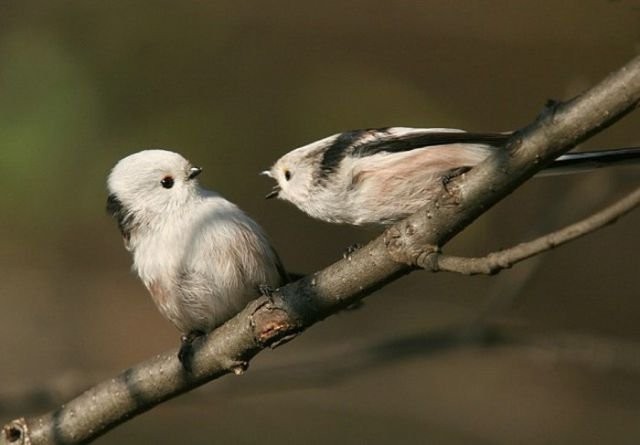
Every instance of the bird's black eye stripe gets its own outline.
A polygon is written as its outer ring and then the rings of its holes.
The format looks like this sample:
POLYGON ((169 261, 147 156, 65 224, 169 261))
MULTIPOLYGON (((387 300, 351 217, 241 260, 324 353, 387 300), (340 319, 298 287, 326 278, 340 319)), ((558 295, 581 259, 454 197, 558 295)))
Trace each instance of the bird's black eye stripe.
POLYGON ((291 178, 291 176, 292 176, 290 171, 289 170, 285 170, 284 173, 285 178, 288 182, 291 178))
POLYGON ((174 180, 173 177, 169 176, 165 176, 160 182, 163 188, 169 189, 172 188, 174 184, 174 180))

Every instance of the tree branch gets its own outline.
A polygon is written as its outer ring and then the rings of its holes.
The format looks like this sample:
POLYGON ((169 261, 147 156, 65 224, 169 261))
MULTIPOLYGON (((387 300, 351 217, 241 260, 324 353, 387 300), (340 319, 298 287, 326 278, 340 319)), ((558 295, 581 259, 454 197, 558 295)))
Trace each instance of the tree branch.
POLYGON ((615 203, 583 220, 528 242, 522 243, 513 247, 499 251, 493 252, 483 257, 475 258, 452 256, 439 253, 434 253, 420 257, 419 267, 431 270, 435 272, 440 271, 455 272, 467 275, 474 275, 481 274, 492 275, 512 266, 517 263, 526 259, 557 247, 615 222, 622 216, 640 205, 640 187, 633 192, 615 203))
POLYGON ((0 444, 84 443, 92 440, 130 418, 197 386, 231 372, 241 374, 252 357, 267 346, 273 347, 292 338, 306 328, 366 296, 388 283, 415 269, 420 257, 436 250, 497 202, 558 156, 617 120, 635 107, 640 99, 640 57, 636 57, 624 67, 581 96, 568 102, 550 105, 534 123, 514 135, 505 148, 441 191, 439 197, 419 212, 389 229, 382 235, 352 255, 314 274, 280 289, 272 297, 262 297, 251 303, 238 315, 197 343, 192 375, 185 373, 176 357, 176 350, 169 351, 125 371, 114 378, 99 384, 54 411, 35 418, 19 418, 6 425, 0 437, 0 444))

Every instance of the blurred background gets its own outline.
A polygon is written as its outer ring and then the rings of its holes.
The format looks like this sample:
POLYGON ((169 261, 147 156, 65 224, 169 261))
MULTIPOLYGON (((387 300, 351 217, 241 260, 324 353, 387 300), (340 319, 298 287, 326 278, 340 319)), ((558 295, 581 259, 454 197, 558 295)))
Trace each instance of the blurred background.
MULTIPOLYGON (((267 230, 290 270, 311 273, 337 260, 348 245, 373 239, 377 231, 317 223, 285 203, 263 200, 272 183, 257 174, 290 149, 343 130, 379 126, 453 127, 479 131, 500 131, 519 128, 534 119, 547 99, 566 99, 580 93, 640 51, 640 3, 636 0, 506 1, 333 1, 316 2, 155 1, 119 2, 34 0, 0 2, 0 299, 3 315, 0 327, 0 414, 4 420, 49 410, 85 388, 159 352, 178 346, 178 332, 160 316, 132 270, 115 223, 105 214, 105 179, 119 158, 144 148, 170 148, 205 168, 201 182, 243 207, 267 230)), ((605 229, 490 278, 417 272, 375 293, 361 309, 331 317, 284 347, 260 354, 243 377, 227 377, 171 401, 123 425, 97 441, 103 444, 140 443, 436 443, 441 444, 638 443, 640 432, 640 266, 639 210, 605 229)), ((586 216, 639 185, 640 169, 631 167, 529 182, 448 245, 447 252, 474 256, 528 239, 586 216)), ((640 115, 638 111, 583 145, 581 149, 640 145, 640 115)))

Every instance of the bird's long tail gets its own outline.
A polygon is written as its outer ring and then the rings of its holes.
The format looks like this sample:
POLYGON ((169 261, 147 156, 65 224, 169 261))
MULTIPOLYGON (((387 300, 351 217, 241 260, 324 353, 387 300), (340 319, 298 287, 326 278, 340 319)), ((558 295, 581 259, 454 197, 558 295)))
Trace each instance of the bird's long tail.
POLYGON ((568 174, 588 171, 604 167, 640 164, 640 147, 625 148, 580 152, 570 152, 559 157, 555 161, 538 175, 542 176, 568 174))

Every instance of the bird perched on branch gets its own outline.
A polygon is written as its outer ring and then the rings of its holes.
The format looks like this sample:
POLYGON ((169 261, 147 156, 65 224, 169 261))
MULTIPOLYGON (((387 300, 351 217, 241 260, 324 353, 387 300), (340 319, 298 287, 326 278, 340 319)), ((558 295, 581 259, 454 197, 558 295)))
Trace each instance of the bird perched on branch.
MULTIPOLYGON (((267 198, 277 197, 290 202, 312 217, 329 222, 356 225, 389 225, 403 219, 417 211, 435 198, 447 181, 471 169, 507 142, 512 133, 475 133, 452 129, 435 128, 425 129, 393 127, 377 129, 354 130, 336 134, 293 150, 280 158, 264 174, 274 179, 277 183, 267 198)), ((640 162, 640 148, 565 153, 541 173, 562 173, 589 170, 599 167, 640 162)))
POLYGON ((195 338, 214 329, 243 309, 248 302, 256 297, 261 286, 277 287, 285 283, 288 277, 277 254, 259 225, 235 205, 214 192, 200 188, 196 178, 202 170, 192 165, 179 154, 163 150, 146 150, 131 155, 119 161, 109 174, 107 210, 117 221, 127 249, 132 253, 134 269, 147 288, 160 312, 183 334, 179 357, 185 368, 190 369, 191 344, 195 338))

